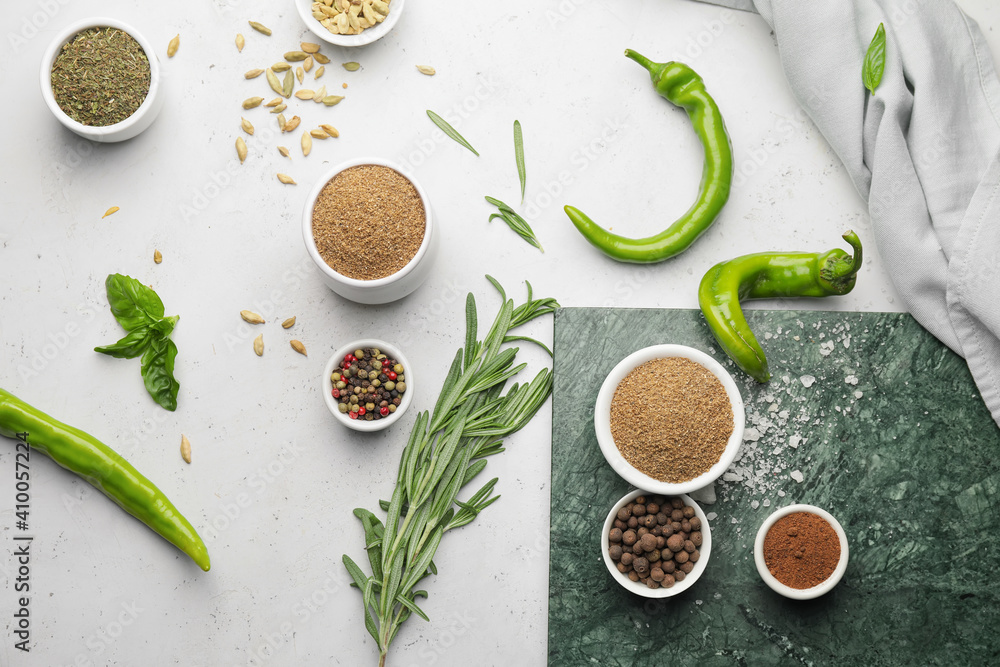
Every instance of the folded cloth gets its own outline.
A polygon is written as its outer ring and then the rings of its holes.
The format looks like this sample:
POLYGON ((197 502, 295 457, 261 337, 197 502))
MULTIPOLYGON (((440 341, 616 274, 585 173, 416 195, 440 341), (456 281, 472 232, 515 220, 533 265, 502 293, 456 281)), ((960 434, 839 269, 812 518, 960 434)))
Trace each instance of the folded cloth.
POLYGON ((877 248, 904 304, 917 321, 955 352, 963 355, 995 421, 1000 425, 1000 113, 1000 86, 988 47, 977 25, 950 0, 826 0, 817 3, 798 0, 702 0, 736 9, 755 11, 773 28, 784 72, 794 94, 845 165, 858 192, 867 201, 877 248), (886 31, 886 63, 883 79, 872 96, 862 84, 862 67, 867 48, 880 22, 886 31))

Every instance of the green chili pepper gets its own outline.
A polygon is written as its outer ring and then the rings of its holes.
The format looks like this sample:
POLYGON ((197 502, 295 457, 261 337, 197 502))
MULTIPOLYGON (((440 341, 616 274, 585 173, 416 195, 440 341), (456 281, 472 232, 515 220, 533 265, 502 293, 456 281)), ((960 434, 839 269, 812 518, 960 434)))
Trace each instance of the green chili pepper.
POLYGON ((33 448, 45 454, 62 467, 77 474, 193 559, 205 571, 210 570, 210 561, 206 546, 196 531, 158 488, 109 447, 83 431, 59 422, 0 388, 0 435, 12 438, 22 434, 33 448))
POLYGON ((687 212, 661 233, 646 238, 634 239, 612 233, 600 227, 574 206, 566 206, 565 210, 573 223, 590 243, 614 259, 625 262, 642 263, 658 262, 677 255, 689 247, 715 220, 728 199, 733 175, 732 149, 722 116, 716 103, 706 90, 701 77, 686 65, 678 62, 654 63, 632 50, 626 50, 625 55, 648 69, 657 92, 673 104, 685 109, 704 147, 705 159, 699 196, 687 212))
POLYGON ((699 303, 710 329, 721 346, 737 365, 760 383, 770 380, 767 360, 761 347, 746 321, 740 305, 741 300, 784 297, 821 297, 847 294, 853 289, 862 261, 862 245, 857 235, 851 231, 842 236, 854 249, 853 257, 840 248, 824 253, 763 253, 746 255, 715 265, 704 275, 699 288, 699 303))

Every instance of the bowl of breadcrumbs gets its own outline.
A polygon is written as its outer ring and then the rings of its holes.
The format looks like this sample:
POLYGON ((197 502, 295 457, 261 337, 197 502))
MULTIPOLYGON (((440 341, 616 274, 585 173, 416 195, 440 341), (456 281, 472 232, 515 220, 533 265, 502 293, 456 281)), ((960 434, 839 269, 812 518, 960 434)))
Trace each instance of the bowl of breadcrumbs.
POLYGON ((403 298, 418 288, 429 275, 436 252, 436 237, 428 199, 420 185, 390 162, 375 158, 362 158, 339 165, 319 180, 307 200, 303 215, 303 235, 307 250, 328 287, 341 296, 359 303, 382 304, 403 298))
POLYGON ((709 485, 722 475, 735 459, 743 439, 745 416, 742 398, 732 377, 715 359, 703 352, 686 346, 666 344, 644 348, 631 354, 617 364, 602 384, 595 407, 595 430, 603 455, 617 473, 634 486, 654 493, 673 495, 688 493, 709 485))

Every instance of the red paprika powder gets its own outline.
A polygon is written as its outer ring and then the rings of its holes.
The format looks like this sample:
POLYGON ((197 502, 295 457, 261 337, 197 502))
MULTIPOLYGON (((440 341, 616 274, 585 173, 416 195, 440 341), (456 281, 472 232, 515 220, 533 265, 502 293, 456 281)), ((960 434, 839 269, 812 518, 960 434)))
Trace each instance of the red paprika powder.
POLYGON ((764 561, 771 574, 781 583, 796 589, 806 589, 821 584, 832 575, 840 559, 841 550, 839 537, 830 524, 820 516, 807 512, 795 512, 777 520, 768 531, 765 537, 763 548, 764 561))

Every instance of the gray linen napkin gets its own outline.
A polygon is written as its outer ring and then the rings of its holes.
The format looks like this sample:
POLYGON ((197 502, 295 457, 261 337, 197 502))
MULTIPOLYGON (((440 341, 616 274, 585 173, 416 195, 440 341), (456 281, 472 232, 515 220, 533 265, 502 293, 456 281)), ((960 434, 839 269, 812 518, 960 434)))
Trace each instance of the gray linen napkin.
POLYGON ((977 25, 950 0, 701 0, 732 8, 758 12, 774 31, 785 75, 796 97, 844 163, 858 192, 868 203, 877 248, 905 305, 921 324, 954 351, 964 356, 993 418, 1000 424, 1000 127, 1000 86, 988 47, 977 25), (865 52, 880 22, 885 25, 887 58, 883 80, 871 97, 860 78, 865 52))

